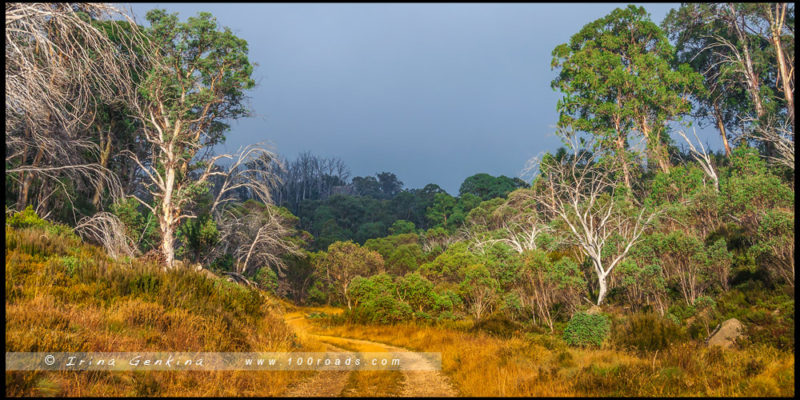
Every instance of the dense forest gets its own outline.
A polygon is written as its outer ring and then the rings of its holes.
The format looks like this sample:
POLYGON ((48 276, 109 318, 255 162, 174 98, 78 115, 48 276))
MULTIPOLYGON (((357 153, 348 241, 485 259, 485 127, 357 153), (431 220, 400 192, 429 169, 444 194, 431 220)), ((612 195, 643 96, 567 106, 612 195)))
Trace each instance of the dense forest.
POLYGON ((352 177, 345 160, 303 153, 291 160, 259 142, 228 155, 216 152, 234 120, 248 115, 247 93, 255 84, 247 43, 206 13, 182 19, 161 9, 147 12, 148 26, 140 26, 107 4, 6 4, 6 232, 49 224, 97 245, 121 265, 142 259, 172 270, 223 272, 299 305, 342 306, 344 314, 329 319, 371 324, 445 324, 463 321, 493 333, 532 332, 560 338, 572 346, 598 346, 611 340, 618 348, 663 349, 671 343, 706 340, 725 319, 736 318, 747 326, 747 344, 794 352, 794 5, 785 3, 735 4, 684 4, 672 10, 659 26, 641 6, 622 7, 586 25, 552 52, 552 88, 563 96, 553 108, 563 146, 528 162, 528 180, 475 172, 451 195, 434 183, 410 189, 391 171, 352 177), (695 134, 696 126, 717 131, 720 146, 713 152, 695 134))

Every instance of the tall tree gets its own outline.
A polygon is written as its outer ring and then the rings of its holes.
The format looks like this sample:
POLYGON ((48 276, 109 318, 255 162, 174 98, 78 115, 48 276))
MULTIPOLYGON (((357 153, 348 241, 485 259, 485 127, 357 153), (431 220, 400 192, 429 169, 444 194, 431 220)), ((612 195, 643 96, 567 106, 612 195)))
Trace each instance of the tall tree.
POLYGON ((479 197, 483 200, 488 200, 497 197, 504 197, 514 190, 528 185, 519 178, 512 178, 502 175, 497 178, 485 173, 479 173, 466 178, 462 183, 459 189, 459 195, 462 196, 467 193, 475 195, 479 197))
POLYGON ((403 186, 403 182, 398 179, 394 173, 386 172, 381 172, 376 175, 378 179, 383 197, 387 199, 390 199, 397 195, 401 191, 403 186))
POLYGON ((302 202, 306 200, 316 200, 325 199, 334 194, 334 188, 346 186, 351 172, 340 158, 324 158, 308 152, 302 152, 293 160, 283 162, 284 168, 280 170, 281 185, 275 188, 274 195, 277 204, 288 207, 292 212, 297 213, 302 202))
POLYGON ((446 193, 437 193, 434 197, 433 204, 428 209, 426 215, 427 218, 434 226, 439 225, 446 228, 448 224, 448 218, 452 216, 455 211, 455 208, 457 204, 457 199, 446 193))
POLYGON ((381 186, 378 180, 373 176, 367 176, 365 177, 353 177, 352 182, 356 194, 360 196, 364 196, 376 198, 381 198, 381 186))
POLYGON ((592 134, 599 139, 596 143, 603 149, 613 153, 617 164, 621 168, 625 185, 631 188, 630 158, 628 140, 630 132, 637 130, 646 141, 648 157, 657 163, 663 171, 668 171, 670 166, 667 148, 669 141, 666 123, 688 113, 692 107, 686 96, 689 89, 700 87, 701 77, 684 64, 673 69, 674 50, 663 31, 649 19, 649 15, 643 8, 630 5, 624 9, 616 9, 606 16, 586 25, 566 43, 557 46, 553 52, 552 66, 561 70, 551 86, 565 94, 558 104, 560 126, 570 126, 592 134))
POLYGON ((352 242, 336 242, 330 245, 326 253, 315 254, 312 261, 315 266, 317 274, 321 279, 335 288, 336 292, 347 305, 348 309, 352 309, 352 299, 350 293, 350 285, 357 276, 368 277, 384 271, 384 261, 379 253, 362 247, 352 242))
POLYGON ((150 148, 149 157, 143 160, 134 154, 130 154, 145 175, 145 185, 153 199, 135 197, 157 217, 161 235, 161 250, 169 267, 173 266, 175 233, 180 221, 195 216, 185 210, 197 194, 207 190, 209 178, 221 173, 214 170, 214 162, 226 156, 208 157, 208 149, 224 140, 223 134, 229 127, 224 121, 244 116, 247 112, 244 102, 246 90, 255 86, 251 76, 253 69, 247 57, 248 47, 246 41, 237 37, 227 28, 220 30, 214 17, 206 12, 180 23, 176 14, 168 14, 163 10, 150 10, 146 16, 151 25, 148 31, 152 52, 162 61, 150 71, 140 90, 144 98, 135 111, 143 126, 142 135, 150 148))
POLYGON ((766 19, 769 24, 769 34, 776 56, 776 61, 779 79, 780 84, 776 81, 776 86, 779 85, 778 90, 783 92, 784 97, 789 120, 794 131, 794 103, 793 99, 794 81, 794 6, 787 3, 776 3, 774 4, 758 4, 761 8, 761 13, 766 19))
POLYGON ((759 127, 769 124, 768 130, 786 125, 793 131, 794 119, 793 95, 794 83, 793 74, 794 52, 794 7, 785 3, 740 4, 730 3, 704 4, 687 3, 669 13, 663 24, 665 28, 676 41, 678 60, 688 62, 696 72, 703 74, 708 93, 704 96, 694 96, 700 105, 696 116, 703 118, 713 118, 722 136, 727 153, 730 157, 730 147, 727 141, 730 127, 735 125, 755 127, 755 133, 759 133, 759 127), (788 123, 775 125, 777 114, 783 114, 788 123))
POLYGON ((718 4, 687 3, 676 9, 672 9, 661 24, 675 42, 677 57, 676 61, 680 63, 688 63, 694 71, 702 74, 706 91, 692 93, 697 106, 692 114, 701 124, 707 120, 711 120, 719 131, 727 157, 731 156, 731 147, 729 139, 733 137, 732 130, 751 110, 746 84, 738 78, 738 71, 726 62, 728 53, 718 45, 719 37, 728 40, 735 40, 727 25, 716 16, 718 4))

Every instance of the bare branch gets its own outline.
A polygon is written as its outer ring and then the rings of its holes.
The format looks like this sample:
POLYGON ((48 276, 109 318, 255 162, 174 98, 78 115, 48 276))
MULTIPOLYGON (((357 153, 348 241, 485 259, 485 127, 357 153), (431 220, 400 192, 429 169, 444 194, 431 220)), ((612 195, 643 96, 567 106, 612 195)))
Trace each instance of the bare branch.
POLYGON ((568 143, 572 152, 559 160, 549 159, 539 165, 540 175, 534 183, 535 202, 543 207, 547 216, 562 223, 571 238, 591 261, 600 285, 600 291, 597 304, 601 304, 608 289, 606 279, 639 239, 647 226, 653 221, 657 213, 648 211, 643 208, 634 216, 630 216, 625 210, 633 205, 620 205, 615 198, 616 185, 614 178, 619 165, 612 165, 605 168, 596 165, 593 155, 587 150, 592 144, 573 142, 568 143))
POLYGON ((695 159, 700 165, 703 170, 712 181, 716 192, 719 192, 719 180, 710 158, 705 148, 693 128, 694 136, 700 147, 699 152, 691 140, 688 138, 683 130, 679 131, 680 136, 684 139, 689 146, 692 154, 695 159))
POLYGON ((138 254, 137 246, 131 238, 126 235, 125 226, 115 215, 107 212, 101 212, 89 217, 84 218, 75 226, 75 231, 80 234, 83 238, 94 241, 102 245, 111 256, 115 258, 122 256, 132 257, 138 254))

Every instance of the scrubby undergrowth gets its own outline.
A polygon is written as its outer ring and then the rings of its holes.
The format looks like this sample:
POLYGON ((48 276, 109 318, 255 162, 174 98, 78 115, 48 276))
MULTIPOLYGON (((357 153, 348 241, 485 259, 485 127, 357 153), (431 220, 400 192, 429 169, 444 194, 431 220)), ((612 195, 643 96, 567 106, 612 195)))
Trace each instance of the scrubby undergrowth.
MULTIPOLYGON (((163 271, 157 266, 134 260, 114 261, 100 248, 84 244, 66 227, 18 217, 19 221, 10 218, 6 227, 5 257, 6 313, 6 352, 60 352, 193 351, 224 352, 316 350, 302 344, 282 320, 278 303, 263 293, 185 270, 163 271)), ((139 396, 148 395, 171 396, 278 395, 292 382, 304 377, 307 373, 282 371, 96 372, 6 372, 6 396, 139 396)))

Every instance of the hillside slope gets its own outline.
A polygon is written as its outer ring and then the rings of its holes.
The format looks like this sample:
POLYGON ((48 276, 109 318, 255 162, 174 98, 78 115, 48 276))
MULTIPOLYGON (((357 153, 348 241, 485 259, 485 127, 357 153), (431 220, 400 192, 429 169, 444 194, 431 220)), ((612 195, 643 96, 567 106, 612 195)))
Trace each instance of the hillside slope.
MULTIPOLYGON (((7 222, 5 247, 6 329, 6 348, 8 352, 71 351, 111 352, 116 351, 192 351, 228 352, 265 351, 317 351, 314 343, 303 343, 283 321, 281 307, 276 300, 261 292, 218 279, 209 278, 191 271, 161 271, 159 267, 134 260, 125 262, 113 260, 100 248, 82 243, 68 228, 45 222, 34 216, 7 222)), ((50 395, 73 396, 133 396, 148 395, 171 396, 266 396, 281 394, 289 384, 305 378, 310 372, 270 371, 98 372, 6 372, 6 396, 50 395)))

